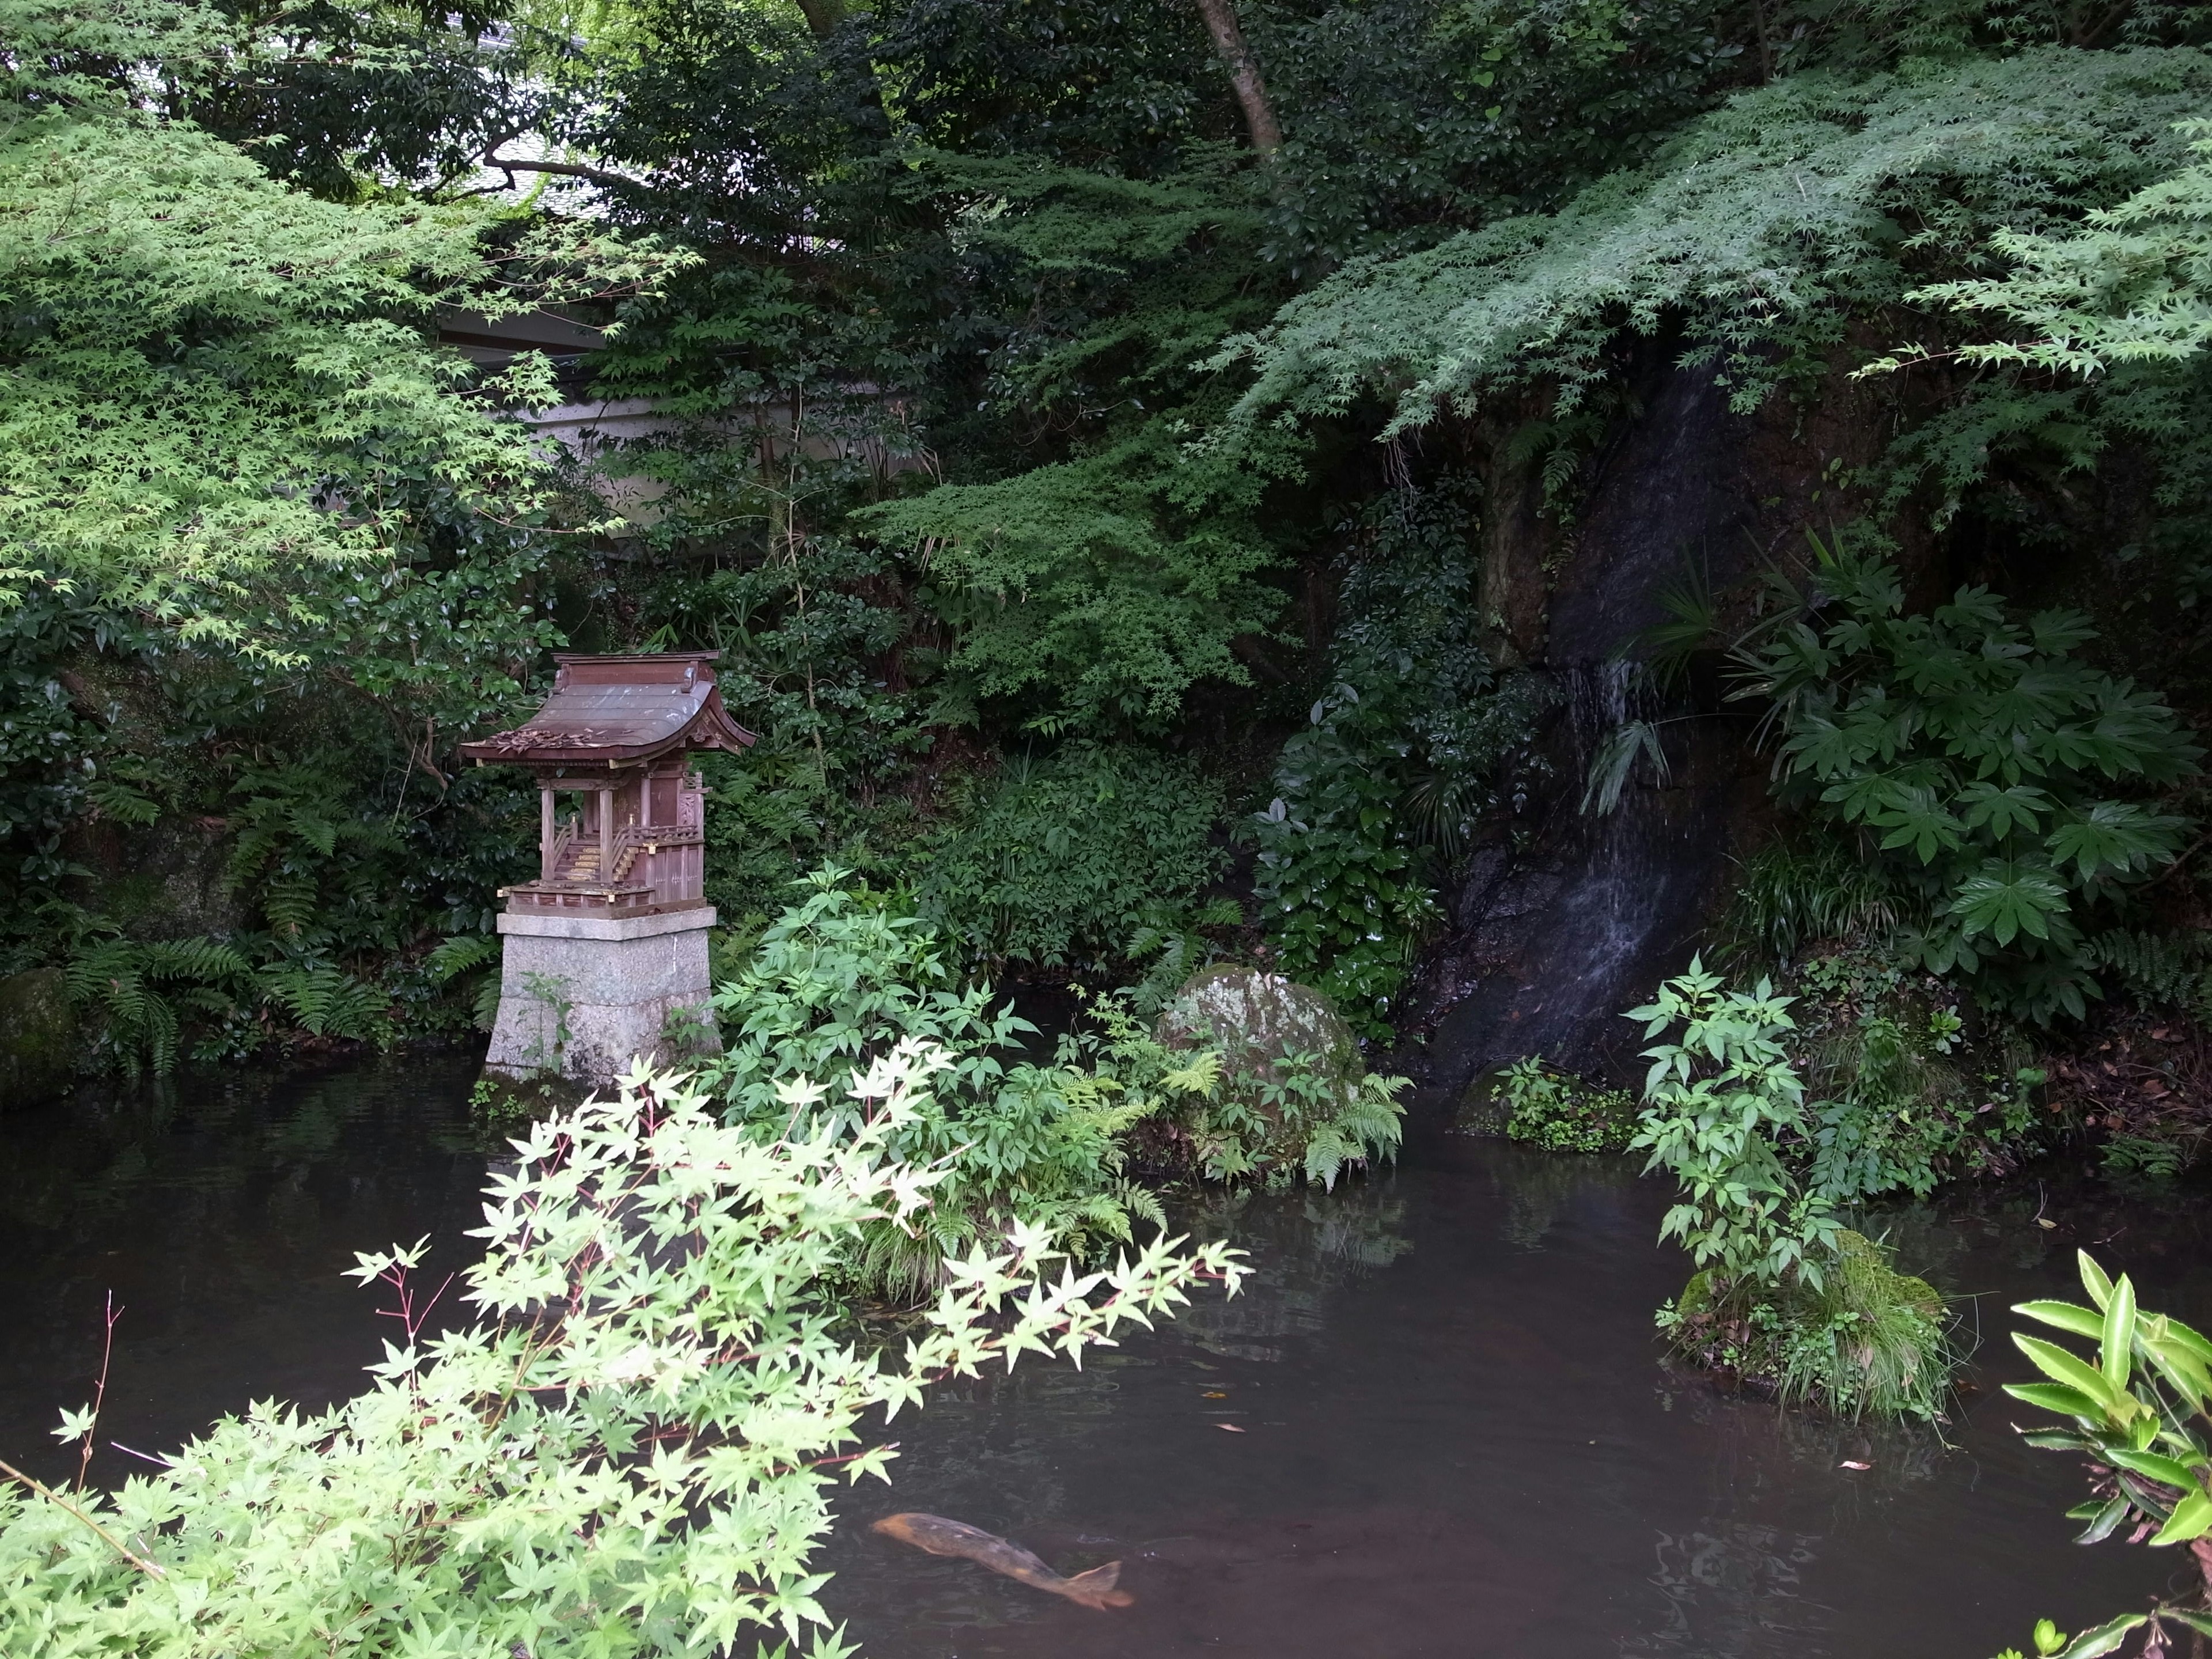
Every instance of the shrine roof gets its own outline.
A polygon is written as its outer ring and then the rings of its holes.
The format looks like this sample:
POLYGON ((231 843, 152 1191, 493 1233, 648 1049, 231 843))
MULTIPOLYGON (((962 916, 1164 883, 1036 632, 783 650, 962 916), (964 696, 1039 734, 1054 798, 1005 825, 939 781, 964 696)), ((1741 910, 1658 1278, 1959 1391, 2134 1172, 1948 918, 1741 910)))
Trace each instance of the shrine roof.
POLYGON ((517 763, 542 768, 646 762, 702 748, 736 750, 756 742, 755 736, 732 720, 722 702, 711 666, 720 652, 593 656, 557 653, 555 689, 540 710, 521 726, 461 744, 462 757, 481 763, 517 763))

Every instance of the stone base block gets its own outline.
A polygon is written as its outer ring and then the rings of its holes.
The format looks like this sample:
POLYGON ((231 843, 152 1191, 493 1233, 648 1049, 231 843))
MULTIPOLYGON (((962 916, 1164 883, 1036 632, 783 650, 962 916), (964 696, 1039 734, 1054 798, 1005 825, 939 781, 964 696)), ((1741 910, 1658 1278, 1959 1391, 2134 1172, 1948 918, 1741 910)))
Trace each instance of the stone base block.
POLYGON ((711 1013, 708 939, 717 913, 706 908, 624 919, 555 914, 502 914, 496 921, 504 939, 501 1002, 485 1064, 488 1073, 511 1079, 556 1075, 592 1085, 606 1084, 641 1056, 657 1065, 720 1049, 711 1013))

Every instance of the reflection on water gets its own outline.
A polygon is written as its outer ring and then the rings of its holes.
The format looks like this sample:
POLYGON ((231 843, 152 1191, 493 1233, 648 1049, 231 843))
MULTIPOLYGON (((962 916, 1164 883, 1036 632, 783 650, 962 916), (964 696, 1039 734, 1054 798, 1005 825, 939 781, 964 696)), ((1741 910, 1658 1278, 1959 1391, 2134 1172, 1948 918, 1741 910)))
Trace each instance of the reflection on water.
MULTIPOLYGON (((842 1497, 823 1601, 875 1659, 1152 1659, 1152 1656, 1663 1656, 1667 1659, 1984 1659, 2046 1613, 2071 1626, 2155 1593, 2166 1563, 2143 1551, 2075 1549, 2061 1513, 2078 1495, 2069 1460, 2021 1447, 1996 1384, 2020 1373, 2002 1335, 2009 1302, 2070 1291, 2073 1249, 2086 1243, 2130 1267, 2151 1306, 2212 1315, 2212 1225, 2201 1192, 2148 1204, 2103 1188, 2021 1188, 1885 1218, 1906 1260, 1982 1309, 1985 1367, 1946 1435, 1781 1414, 1662 1364, 1650 1315, 1684 1277, 1681 1258, 1653 1243, 1666 1194, 1622 1161, 1544 1158, 1494 1141, 1437 1136, 1412 1148, 1403 1168, 1320 1194, 1212 1195, 1182 1213, 1193 1230, 1231 1235, 1253 1255, 1249 1289, 1073 1368, 1037 1364, 945 1390, 887 1431, 902 1445, 895 1494, 871 1483, 842 1497), (1011 1536, 1067 1573, 1119 1558, 1135 1606, 1096 1612, 866 1533, 867 1522, 895 1508, 937 1511, 1011 1536)), ((109 1428, 125 1443, 158 1449, 253 1396, 320 1403, 354 1386, 379 1337, 372 1300, 337 1277, 354 1250, 434 1232, 447 1267, 464 1262, 483 1164, 465 1125, 466 1065, 410 1062, 282 1081, 193 1081, 140 1101, 0 1120, 0 1244, 9 1251, 0 1443, 49 1461, 54 1406, 85 1395, 105 1289, 125 1303, 109 1428)))
POLYGON ((476 1066, 461 1056, 416 1056, 305 1075, 249 1071, 195 1073, 135 1091, 82 1091, 66 1103, 0 1118, 0 1444, 9 1462, 52 1471, 60 1457, 49 1434, 59 1407, 88 1401, 99 1361, 101 1310, 109 1291, 122 1308, 95 1476, 114 1481, 130 1471, 110 1440, 149 1451, 166 1449, 253 1399, 273 1397, 319 1407, 360 1387, 360 1369, 380 1352, 374 1297, 338 1275, 359 1250, 433 1235, 432 1266, 451 1272, 476 1255, 465 1230, 479 1224, 483 1161, 465 1104, 476 1066))

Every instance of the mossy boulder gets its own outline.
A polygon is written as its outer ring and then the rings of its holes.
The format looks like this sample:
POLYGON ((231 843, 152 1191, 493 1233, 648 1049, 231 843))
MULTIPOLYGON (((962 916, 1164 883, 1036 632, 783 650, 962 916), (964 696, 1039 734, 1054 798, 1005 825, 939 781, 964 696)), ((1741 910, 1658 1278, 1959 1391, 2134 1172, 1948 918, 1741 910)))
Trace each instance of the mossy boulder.
POLYGON ((1280 1080, 1290 1056, 1302 1056, 1309 1068, 1328 1076, 1348 1090, 1356 1088, 1364 1071, 1352 1030, 1325 994, 1276 975, 1231 964, 1215 964, 1193 975, 1159 1017, 1155 1036, 1171 1049, 1215 1048, 1221 1052, 1224 1077, 1280 1080))
POLYGON ((1203 1103, 1146 1121, 1137 1138, 1140 1159, 1157 1167, 1191 1169, 1217 1181, 1259 1176, 1272 1182, 1303 1177, 1329 1187, 1344 1166, 1394 1154, 1401 1139, 1402 1110, 1395 1099, 1405 1079, 1368 1074, 1349 1027, 1324 994, 1278 975, 1230 964, 1203 969, 1188 981, 1156 1023, 1155 1037, 1170 1050, 1216 1049, 1221 1057, 1220 1083, 1203 1103))
POLYGON ((0 1109, 39 1103, 64 1091, 74 1074, 77 1055, 78 1026, 62 972, 56 969, 44 969, 0 980, 0 1109))

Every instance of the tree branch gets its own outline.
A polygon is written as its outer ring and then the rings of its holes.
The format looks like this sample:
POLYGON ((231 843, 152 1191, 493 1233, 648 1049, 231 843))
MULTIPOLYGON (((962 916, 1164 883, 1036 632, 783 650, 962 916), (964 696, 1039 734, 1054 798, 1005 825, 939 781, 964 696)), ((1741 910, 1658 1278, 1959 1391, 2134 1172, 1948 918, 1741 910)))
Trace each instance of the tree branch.
POLYGON ((511 159, 488 152, 483 158, 484 165, 512 174, 517 172, 529 172, 575 178, 602 185, 636 187, 640 181, 623 174, 577 163, 511 159))
POLYGON ((1232 0, 1194 0, 1226 70, 1243 111, 1252 147, 1264 160, 1272 160, 1283 144, 1283 136, 1255 61, 1243 38, 1232 0))

